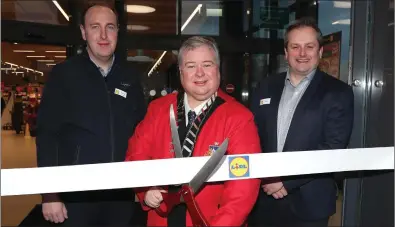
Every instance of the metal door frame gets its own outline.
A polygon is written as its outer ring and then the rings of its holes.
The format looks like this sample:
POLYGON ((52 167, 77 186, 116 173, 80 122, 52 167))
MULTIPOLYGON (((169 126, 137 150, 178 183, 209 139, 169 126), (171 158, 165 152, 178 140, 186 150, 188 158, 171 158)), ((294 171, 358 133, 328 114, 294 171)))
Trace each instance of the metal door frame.
MULTIPOLYGON (((380 1, 364 0, 366 1, 353 0, 351 9, 352 13, 351 22, 350 57, 349 79, 349 83, 352 84, 355 98, 354 119, 354 125, 349 148, 354 148, 369 147, 373 145, 368 140, 370 124, 369 119, 372 109, 376 105, 371 101, 378 98, 380 91, 374 85, 374 80, 382 80, 383 67, 377 64, 384 58, 383 53, 385 49, 385 45, 382 41, 382 37, 386 35, 384 28, 387 23, 386 17, 388 8, 387 1, 380 1)), ((345 179, 341 226, 361 226, 361 211, 362 199, 364 195, 362 189, 364 181, 364 173, 363 171, 350 175, 345 179)))

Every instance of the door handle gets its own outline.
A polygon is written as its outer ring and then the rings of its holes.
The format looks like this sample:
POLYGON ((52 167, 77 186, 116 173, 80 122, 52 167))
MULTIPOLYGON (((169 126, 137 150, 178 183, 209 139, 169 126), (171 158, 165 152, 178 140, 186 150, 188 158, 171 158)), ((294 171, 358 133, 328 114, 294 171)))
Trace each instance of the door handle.
POLYGON ((362 83, 360 80, 357 79, 353 80, 352 85, 352 86, 357 87, 359 87, 363 84, 362 83))
POLYGON ((376 80, 374 84, 375 84, 375 86, 379 88, 383 87, 384 83, 382 80, 376 80))

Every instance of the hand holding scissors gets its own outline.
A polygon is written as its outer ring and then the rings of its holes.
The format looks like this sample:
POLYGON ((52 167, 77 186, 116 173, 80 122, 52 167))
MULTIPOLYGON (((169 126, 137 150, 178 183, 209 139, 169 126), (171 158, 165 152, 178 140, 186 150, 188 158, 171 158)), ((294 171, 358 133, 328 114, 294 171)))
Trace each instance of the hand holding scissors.
MULTIPOLYGON (((170 192, 162 193, 163 201, 160 206, 156 209, 158 213, 162 216, 166 217, 173 208, 175 206, 181 203, 186 203, 189 212, 194 226, 204 227, 209 226, 208 222, 201 212, 197 203, 194 198, 196 194, 202 186, 207 179, 215 172, 217 168, 222 162, 228 146, 228 139, 225 139, 218 149, 213 153, 209 159, 205 164, 192 179, 189 183, 183 184, 178 192, 170 192)), ((175 153, 176 158, 183 158, 180 141, 179 139, 173 106, 171 104, 170 111, 170 121, 172 137, 175 153)))

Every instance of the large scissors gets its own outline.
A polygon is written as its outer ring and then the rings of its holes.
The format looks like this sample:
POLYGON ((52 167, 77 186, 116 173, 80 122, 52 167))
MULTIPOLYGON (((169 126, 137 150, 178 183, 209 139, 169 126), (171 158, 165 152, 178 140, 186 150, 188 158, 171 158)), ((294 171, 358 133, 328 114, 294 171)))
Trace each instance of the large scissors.
MULTIPOLYGON (((167 217, 171 210, 177 205, 181 203, 185 203, 190 215, 194 226, 203 227, 209 226, 208 222, 201 212, 199 207, 196 202, 194 197, 201 187, 205 181, 213 174, 223 161, 223 157, 227 149, 228 145, 228 139, 225 139, 218 149, 214 152, 209 159, 205 164, 192 179, 189 183, 183 184, 178 192, 174 192, 162 193, 163 201, 160 207, 156 208, 158 214, 162 216, 167 217)), ((171 104, 170 111, 170 122, 172 138, 173 145, 176 158, 183 158, 180 141, 177 128, 173 106, 171 104)))

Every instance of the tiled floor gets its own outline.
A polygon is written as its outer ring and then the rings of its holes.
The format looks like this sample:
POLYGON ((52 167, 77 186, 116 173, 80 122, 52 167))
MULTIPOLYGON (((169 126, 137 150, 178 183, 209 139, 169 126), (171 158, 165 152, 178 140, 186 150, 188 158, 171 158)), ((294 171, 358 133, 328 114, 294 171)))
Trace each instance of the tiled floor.
MULTIPOLYGON (((10 168, 15 168, 36 167, 35 141, 34 138, 25 138, 23 134, 16 135, 14 131, 1 131, 1 169, 10 168)), ((16 226, 20 223, 36 204, 41 202, 41 199, 39 195, 28 195, 24 196, 19 196, 1 197, 1 222, 2 226, 16 226)))
MULTIPOLYGON (((1 131, 1 169, 10 168, 17 168, 36 167, 35 138, 25 138, 24 135, 17 135, 12 131, 1 131)), ((1 226, 16 226, 20 223, 36 204, 40 203, 41 199, 39 195, 30 195, 26 196, 21 196, 1 197, 1 226)), ((337 204, 337 209, 338 213, 331 218, 330 221, 329 226, 340 226, 341 196, 337 204)))

